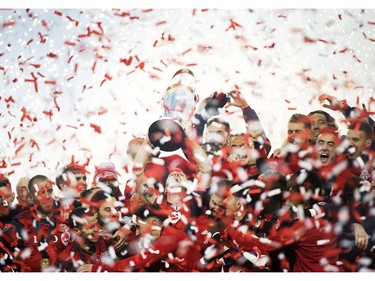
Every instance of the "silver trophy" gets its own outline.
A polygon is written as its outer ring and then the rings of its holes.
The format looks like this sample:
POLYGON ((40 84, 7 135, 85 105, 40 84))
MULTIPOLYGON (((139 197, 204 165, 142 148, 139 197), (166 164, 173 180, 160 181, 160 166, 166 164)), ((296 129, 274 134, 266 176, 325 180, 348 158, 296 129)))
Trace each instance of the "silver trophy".
POLYGON ((179 69, 174 75, 171 80, 172 82, 177 76, 180 80, 167 88, 161 100, 162 108, 162 118, 151 124, 148 134, 150 141, 153 145, 158 147, 163 151, 174 151, 178 149, 183 145, 185 138, 185 133, 181 125, 182 122, 190 120, 194 112, 197 100, 197 97, 194 92, 195 90, 195 80, 193 72, 188 69, 179 69), (191 83, 187 83, 189 79, 191 83), (193 84, 193 88, 190 84, 193 84))

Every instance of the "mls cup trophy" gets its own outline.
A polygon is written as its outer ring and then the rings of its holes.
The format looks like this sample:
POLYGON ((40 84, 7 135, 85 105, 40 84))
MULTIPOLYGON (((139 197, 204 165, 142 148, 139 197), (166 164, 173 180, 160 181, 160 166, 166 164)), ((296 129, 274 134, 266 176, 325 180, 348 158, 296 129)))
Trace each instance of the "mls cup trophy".
POLYGON ((148 134, 151 144, 156 147, 159 147, 161 151, 174 151, 178 149, 183 145, 186 136, 182 124, 189 121, 193 114, 197 100, 197 97, 194 92, 195 90, 195 81, 194 74, 188 69, 179 69, 174 75, 171 80, 172 82, 176 77, 180 78, 178 82, 173 84, 167 88, 161 100, 162 108, 162 117, 158 120, 152 123, 149 129, 148 134), (194 86, 189 86, 190 84, 194 86))

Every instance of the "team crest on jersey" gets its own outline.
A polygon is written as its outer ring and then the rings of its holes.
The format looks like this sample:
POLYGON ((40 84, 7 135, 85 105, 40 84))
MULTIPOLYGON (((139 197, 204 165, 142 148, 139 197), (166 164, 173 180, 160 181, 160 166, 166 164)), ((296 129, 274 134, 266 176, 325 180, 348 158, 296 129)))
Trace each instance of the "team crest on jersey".
POLYGON ((177 212, 173 211, 175 212, 171 212, 169 216, 169 218, 171 222, 171 223, 176 224, 181 218, 181 214, 178 210, 177 212))
POLYGON ((362 171, 359 177, 363 180, 367 181, 371 176, 367 169, 366 169, 362 170, 362 171))

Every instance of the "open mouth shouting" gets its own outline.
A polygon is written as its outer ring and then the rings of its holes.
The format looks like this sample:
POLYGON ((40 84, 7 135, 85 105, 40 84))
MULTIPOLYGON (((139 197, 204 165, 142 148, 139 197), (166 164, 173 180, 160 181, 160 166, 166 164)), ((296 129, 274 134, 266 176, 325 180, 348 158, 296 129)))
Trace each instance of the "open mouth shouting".
POLYGON ((329 158, 329 154, 325 152, 322 152, 320 155, 320 159, 322 164, 328 164, 329 158))

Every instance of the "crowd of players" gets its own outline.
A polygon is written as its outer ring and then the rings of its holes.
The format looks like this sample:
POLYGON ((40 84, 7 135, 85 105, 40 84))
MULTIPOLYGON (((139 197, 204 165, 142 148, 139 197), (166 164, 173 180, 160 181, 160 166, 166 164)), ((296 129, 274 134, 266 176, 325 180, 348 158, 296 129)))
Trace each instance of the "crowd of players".
POLYGON ((375 190, 373 121, 366 110, 350 106, 330 95, 322 94, 319 98, 327 109, 340 111, 347 126, 347 135, 339 136, 337 122, 327 111, 319 110, 305 114, 293 113, 288 122, 284 143, 280 148, 273 150, 254 109, 250 107, 239 91, 233 91, 228 94, 216 93, 205 99, 195 114, 182 123, 185 136, 168 135, 168 127, 162 137, 182 140, 181 152, 164 156, 146 135, 137 137, 128 142, 127 153, 133 161, 129 179, 124 187, 119 185, 119 174, 112 162, 105 162, 95 167, 94 177, 89 180, 87 167, 73 160, 52 179, 40 174, 29 178, 21 178, 15 185, 9 181, 6 174, 0 175, 0 272, 101 272, 106 271, 127 272, 131 271, 172 272, 337 272, 374 271, 375 190), (229 105, 240 107, 247 127, 247 133, 233 135, 224 109, 229 105), (54 185, 62 192, 59 198, 54 194, 54 185))

